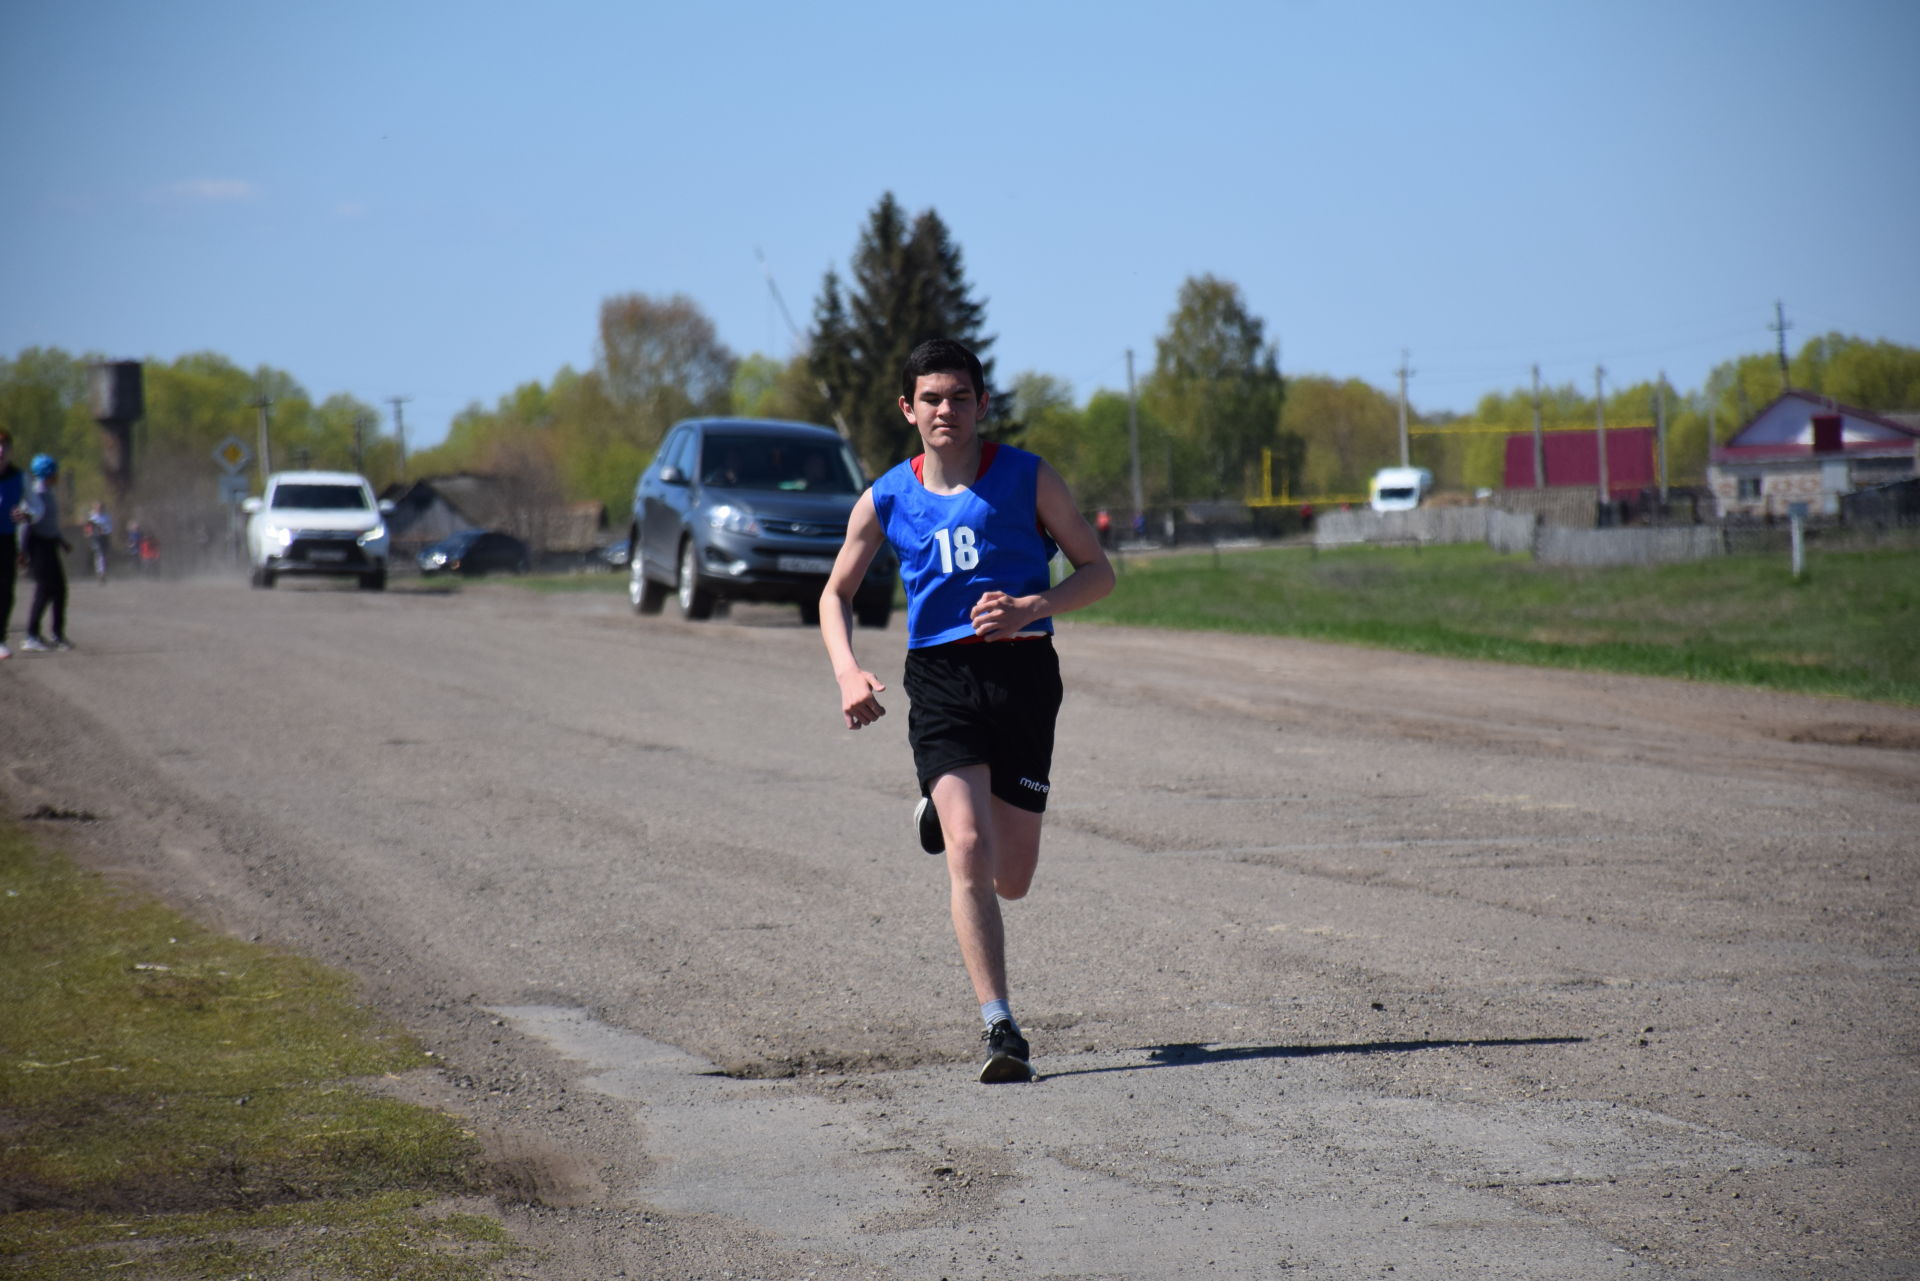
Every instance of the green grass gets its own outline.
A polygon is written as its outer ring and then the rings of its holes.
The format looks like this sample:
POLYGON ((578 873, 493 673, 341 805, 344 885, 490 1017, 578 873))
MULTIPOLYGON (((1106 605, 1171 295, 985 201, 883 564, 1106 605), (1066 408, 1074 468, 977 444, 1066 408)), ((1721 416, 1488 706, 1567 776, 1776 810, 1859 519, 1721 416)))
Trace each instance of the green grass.
POLYGON ((1301 548, 1127 558, 1112 596, 1078 616, 1090 622, 1295 636, 1453 657, 1661 676, 1920 705, 1920 553, 1913 550, 1823 551, 1809 557, 1806 575, 1793 580, 1785 557, 1725 557, 1670 566, 1584 570, 1537 566, 1529 557, 1501 555, 1477 544, 1409 549, 1352 548, 1317 553, 1301 548))
POLYGON ((155 904, 121 893, 8 827, 0 827, 0 1180, 0 1270, 33 1281, 136 1275, 156 1281, 237 1276, 479 1278, 512 1249, 496 1221, 447 1211, 446 1198, 484 1192, 487 1174, 474 1139, 452 1117, 380 1097, 357 1080, 422 1067, 430 1061, 405 1035, 356 1004, 347 979, 311 963, 206 931, 155 904))
MULTIPOLYGON (((1281 635, 1491 661, 1659 676, 1920 705, 1920 549, 1811 550, 1803 578, 1793 579, 1785 556, 1732 556, 1669 566, 1583 570, 1539 566, 1526 555, 1503 555, 1470 543, 1414 549, 1352 548, 1317 553, 1303 547, 1126 557, 1114 595, 1077 617, 1092 622, 1281 635)), ((537 592, 626 592, 625 574, 573 573, 511 579, 537 592)))
POLYGON ((628 575, 624 567, 617 572, 585 571, 533 574, 498 580, 511 582, 539 592, 563 594, 568 593, 603 593, 625 595, 628 589, 628 575))

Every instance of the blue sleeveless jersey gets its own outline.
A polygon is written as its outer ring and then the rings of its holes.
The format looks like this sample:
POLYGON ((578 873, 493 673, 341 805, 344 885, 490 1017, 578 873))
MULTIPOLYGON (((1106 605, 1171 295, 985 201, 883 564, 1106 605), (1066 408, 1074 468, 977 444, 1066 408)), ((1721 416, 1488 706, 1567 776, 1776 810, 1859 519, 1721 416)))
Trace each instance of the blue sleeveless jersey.
MULTIPOLYGON (((921 648, 974 637, 969 611, 983 593, 995 589, 1014 597, 1035 594, 1050 587, 1049 562, 1056 548, 1039 527, 1037 516, 1038 455, 1001 444, 986 469, 970 487, 952 495, 937 494, 924 487, 909 461, 896 465, 874 483, 871 490, 879 523, 898 556, 907 598, 908 648, 921 648)), ((1052 618, 1044 618, 1025 630, 1052 633, 1052 618)))

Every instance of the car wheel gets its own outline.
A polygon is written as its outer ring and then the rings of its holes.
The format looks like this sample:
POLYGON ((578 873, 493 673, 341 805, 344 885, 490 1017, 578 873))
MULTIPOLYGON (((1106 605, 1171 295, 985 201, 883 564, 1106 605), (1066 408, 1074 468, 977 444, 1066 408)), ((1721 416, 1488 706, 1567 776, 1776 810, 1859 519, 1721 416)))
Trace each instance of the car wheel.
POLYGON ((714 593, 699 586, 697 571, 697 550, 692 539, 688 538, 682 543, 679 565, 677 596, 681 613, 686 619, 696 621, 708 619, 712 616, 715 600, 714 593))
POLYGON ((637 537, 631 541, 632 551, 629 560, 629 584, 628 591, 630 603, 636 613, 644 615, 656 614, 660 612, 669 590, 647 576, 637 537))
POLYGON ((891 600, 871 605, 856 605, 855 610, 856 620, 860 626, 875 629, 883 629, 888 626, 893 609, 891 600))
POLYGON ((799 609, 802 624, 808 626, 818 626, 821 617, 819 604, 817 600, 800 602, 799 609))
POLYGON ((361 575, 359 579, 360 590, 375 591, 385 590, 387 583, 387 571, 382 568, 361 575))
POLYGON ((255 586, 264 589, 270 589, 274 587, 277 576, 273 570, 262 567, 255 570, 254 579, 255 586))

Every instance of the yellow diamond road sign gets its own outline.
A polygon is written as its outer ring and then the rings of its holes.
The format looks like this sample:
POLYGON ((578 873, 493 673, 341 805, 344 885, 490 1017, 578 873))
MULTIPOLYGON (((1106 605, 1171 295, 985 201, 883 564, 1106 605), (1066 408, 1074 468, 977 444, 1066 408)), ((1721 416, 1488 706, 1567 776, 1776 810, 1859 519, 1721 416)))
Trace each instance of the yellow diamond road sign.
POLYGON ((213 452, 214 460, 230 473, 236 472, 248 462, 251 456, 251 452, 245 443, 236 437, 230 436, 217 446, 213 452))

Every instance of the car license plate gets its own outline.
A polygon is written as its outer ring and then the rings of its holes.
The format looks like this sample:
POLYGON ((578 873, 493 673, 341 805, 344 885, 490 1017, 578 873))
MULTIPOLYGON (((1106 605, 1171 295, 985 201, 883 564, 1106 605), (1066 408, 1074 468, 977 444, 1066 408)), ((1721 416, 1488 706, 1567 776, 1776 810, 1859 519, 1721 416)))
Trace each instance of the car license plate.
POLYGON ((831 572, 834 561, 829 557, 783 555, 776 558, 776 566, 781 572, 816 574, 827 574, 831 572))
POLYGON ((347 555, 343 549, 317 548, 309 551, 309 559, 318 562, 343 562, 347 555))

